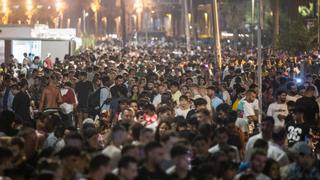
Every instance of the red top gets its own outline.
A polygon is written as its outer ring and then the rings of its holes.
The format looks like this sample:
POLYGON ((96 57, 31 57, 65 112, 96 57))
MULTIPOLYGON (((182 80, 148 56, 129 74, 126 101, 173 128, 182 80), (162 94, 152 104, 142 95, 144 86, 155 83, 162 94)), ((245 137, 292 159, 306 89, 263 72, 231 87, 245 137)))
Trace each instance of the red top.
POLYGON ((68 92, 62 96, 63 102, 70 104, 75 104, 76 102, 76 98, 74 93, 73 90, 69 89, 68 88, 68 92))
POLYGON ((49 57, 45 59, 44 62, 46 65, 48 69, 53 69, 53 62, 52 61, 49 57))

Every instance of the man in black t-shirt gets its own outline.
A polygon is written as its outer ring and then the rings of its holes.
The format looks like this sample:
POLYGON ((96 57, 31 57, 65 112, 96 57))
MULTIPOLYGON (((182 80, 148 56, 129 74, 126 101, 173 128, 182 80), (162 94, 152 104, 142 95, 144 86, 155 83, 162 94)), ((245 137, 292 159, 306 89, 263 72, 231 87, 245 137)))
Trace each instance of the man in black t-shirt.
POLYGON ((29 95, 27 92, 28 86, 28 82, 26 79, 22 79, 20 83, 19 84, 20 91, 16 94, 13 100, 12 107, 17 117, 26 124, 33 126, 31 119, 30 107, 31 103, 29 95))
POLYGON ((308 86, 305 92, 305 94, 302 98, 298 99, 296 103, 296 107, 301 108, 303 109, 304 117, 305 122, 309 125, 311 126, 315 126, 319 125, 319 107, 315 99, 314 95, 315 89, 313 86, 308 86))
POLYGON ((175 169, 170 176, 170 180, 190 180, 191 178, 191 171, 189 171, 190 166, 191 166, 190 162, 191 158, 190 155, 191 155, 186 147, 179 145, 177 145, 173 147, 170 153, 172 159, 175 165, 175 169))
POLYGON ((87 73, 85 72, 81 72, 79 77, 80 81, 76 83, 75 89, 76 95, 77 93, 78 105, 77 109, 78 113, 78 127, 81 127, 82 123, 83 120, 88 117, 88 98, 89 96, 93 91, 94 90, 92 82, 88 81, 87 78, 87 73))
POLYGON ((296 142, 302 141, 306 141, 309 137, 310 129, 309 125, 305 123, 304 118, 304 110, 301 108, 296 108, 294 113, 293 115, 295 122, 288 123, 287 128, 287 133, 288 145, 289 147, 293 146, 296 142))
POLYGON ((145 162, 139 170, 139 174, 136 180, 164 180, 168 179, 168 177, 166 173, 160 168, 160 163, 164 158, 164 150, 161 144, 157 142, 151 142, 146 145, 144 149, 145 153, 145 162))
POLYGON ((118 75, 115 79, 115 83, 110 89, 111 94, 112 98, 111 107, 112 111, 114 111, 114 113, 117 109, 118 108, 119 100, 127 97, 128 93, 128 89, 124 83, 124 79, 122 75, 118 75))
POLYGON ((127 97, 128 91, 126 85, 124 84, 124 80, 123 76, 119 75, 115 78, 115 85, 111 87, 111 89, 110 90, 113 98, 127 97))

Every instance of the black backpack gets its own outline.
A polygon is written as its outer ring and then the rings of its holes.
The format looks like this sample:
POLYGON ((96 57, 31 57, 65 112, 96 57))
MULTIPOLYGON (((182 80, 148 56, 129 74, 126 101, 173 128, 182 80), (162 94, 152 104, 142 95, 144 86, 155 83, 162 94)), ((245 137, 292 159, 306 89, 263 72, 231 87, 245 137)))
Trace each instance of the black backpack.
POLYGON ((100 109, 101 109, 100 106, 100 97, 101 89, 103 88, 100 88, 90 94, 88 100, 88 104, 89 112, 90 114, 94 114, 99 113, 100 109))

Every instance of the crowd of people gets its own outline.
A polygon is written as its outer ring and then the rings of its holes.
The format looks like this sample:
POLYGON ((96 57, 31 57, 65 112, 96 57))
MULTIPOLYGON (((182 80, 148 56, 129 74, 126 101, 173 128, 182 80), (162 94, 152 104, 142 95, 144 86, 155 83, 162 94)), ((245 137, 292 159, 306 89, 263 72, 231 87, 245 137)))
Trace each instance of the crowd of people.
POLYGON ((78 55, 67 56, 62 60, 54 60, 49 56, 43 60, 39 57, 30 58, 25 52, 24 59, 20 61, 11 56, 0 68, 0 178, 5 179, 23 179, 70 180, 74 179, 103 180, 211 180, 215 179, 236 180, 278 180, 282 179, 295 180, 320 180, 320 116, 319 111, 320 97, 319 58, 317 49, 300 55, 290 55, 285 52, 272 52, 264 49, 262 73, 263 79, 262 89, 257 84, 256 51, 249 50, 236 52, 230 49, 223 49, 223 68, 218 72, 211 50, 199 47, 188 53, 178 48, 162 47, 130 47, 123 49, 104 44, 94 48, 81 50, 78 55), (258 95, 262 91, 262 108, 259 104, 258 95))

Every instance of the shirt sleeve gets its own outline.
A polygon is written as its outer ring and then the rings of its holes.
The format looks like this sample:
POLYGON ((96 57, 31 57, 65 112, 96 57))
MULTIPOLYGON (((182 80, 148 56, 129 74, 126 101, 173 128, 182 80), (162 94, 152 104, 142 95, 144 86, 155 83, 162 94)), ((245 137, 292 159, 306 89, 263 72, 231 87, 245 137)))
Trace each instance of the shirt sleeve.
POLYGON ((272 104, 270 104, 267 111, 267 116, 273 116, 272 110, 273 112, 272 108, 273 108, 272 104))

